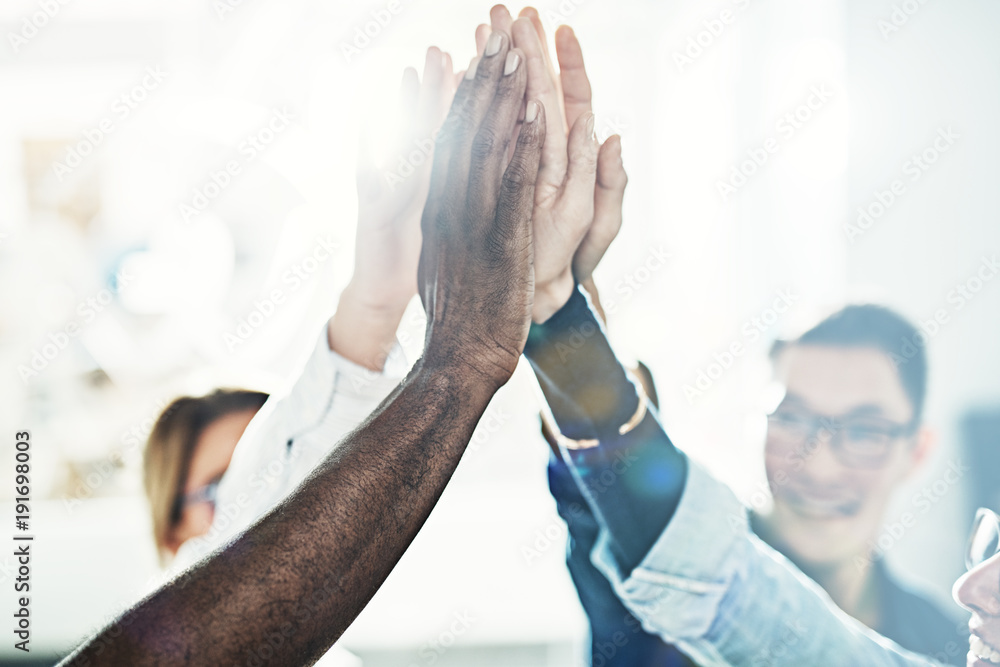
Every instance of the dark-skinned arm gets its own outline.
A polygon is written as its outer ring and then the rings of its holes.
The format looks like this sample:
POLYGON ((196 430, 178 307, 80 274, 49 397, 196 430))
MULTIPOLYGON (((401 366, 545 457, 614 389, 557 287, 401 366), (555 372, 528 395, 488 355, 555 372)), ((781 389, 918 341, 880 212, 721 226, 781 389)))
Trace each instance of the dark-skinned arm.
POLYGON ((338 639, 379 588, 423 524, 453 472, 489 400, 512 374, 526 338, 532 304, 532 252, 530 214, 544 126, 544 111, 531 100, 509 167, 504 162, 526 88, 522 56, 509 48, 510 38, 503 34, 460 86, 436 147, 429 199, 422 218, 423 243, 417 284, 429 319, 424 355, 406 379, 369 419, 330 454, 297 490, 236 539, 155 592, 70 656, 65 665, 242 664, 276 635, 281 640, 267 664, 298 665, 313 663, 338 639))

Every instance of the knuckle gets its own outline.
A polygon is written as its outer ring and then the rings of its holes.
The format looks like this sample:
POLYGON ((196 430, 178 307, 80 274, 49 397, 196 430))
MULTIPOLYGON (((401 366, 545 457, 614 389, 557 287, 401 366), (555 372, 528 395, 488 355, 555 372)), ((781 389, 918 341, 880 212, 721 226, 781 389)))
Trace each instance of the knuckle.
POLYGON ((454 145, 462 140, 475 125, 474 118, 474 105, 471 100, 465 99, 461 101, 456 101, 442 124, 435 141, 436 145, 441 146, 454 145))
POLYGON ((536 123, 536 127, 530 127, 522 126, 518 139, 518 144, 522 146, 526 150, 532 153, 541 151, 544 139, 545 133, 536 123))
MULTIPOLYGON (((510 231, 501 224, 497 224, 486 237, 485 244, 487 254, 493 261, 503 261, 506 257, 508 253, 507 239, 510 231)), ((497 217, 502 219, 502 215, 497 217)))
POLYGON ((605 220, 601 221, 600 225, 594 230, 595 234, 596 240, 602 244, 610 243, 616 237, 622 226, 622 218, 619 216, 612 216, 605 220))
POLYGON ((611 175, 602 177, 599 175, 598 184, 602 189, 613 195, 622 196, 628 183, 628 177, 624 171, 620 171, 611 175))
POLYGON ((491 157, 500 150, 505 148, 501 139, 492 128, 485 127, 480 129, 475 138, 472 145, 472 156, 476 159, 483 159, 491 157))
POLYGON ((529 183, 529 176, 525 167, 521 162, 511 162, 504 174, 503 179, 503 186, 505 190, 517 190, 529 183))
POLYGON ((589 173, 592 172, 596 173, 598 161, 595 153, 588 151, 579 151, 574 157, 572 163, 575 168, 581 171, 589 173))
POLYGON ((438 154, 456 144, 462 124, 462 121, 456 112, 448 115, 441 127, 435 139, 435 150, 438 154))

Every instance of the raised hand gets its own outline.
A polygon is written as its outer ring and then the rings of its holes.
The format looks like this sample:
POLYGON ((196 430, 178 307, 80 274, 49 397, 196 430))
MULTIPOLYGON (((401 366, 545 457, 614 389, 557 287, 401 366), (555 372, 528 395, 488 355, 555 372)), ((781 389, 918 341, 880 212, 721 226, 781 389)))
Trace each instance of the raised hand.
POLYGON ((527 337, 533 298, 533 255, 531 219, 541 151, 545 135, 545 110, 530 96, 509 165, 506 159, 525 93, 527 75, 522 51, 510 48, 510 36, 495 30, 484 46, 484 53, 470 64, 437 140, 429 197, 422 217, 423 243, 419 268, 421 295, 428 317, 427 342, 422 362, 425 367, 463 367, 493 387, 502 386, 513 373, 527 337))
POLYGON ((545 33, 536 9, 526 7, 515 21, 504 6, 498 5, 491 10, 491 26, 480 25, 476 32, 477 46, 481 51, 491 31, 511 31, 516 47, 523 51, 527 60, 527 96, 541 100, 552 126, 546 134, 536 188, 533 214, 536 284, 533 320, 544 322, 565 303, 572 289, 574 279, 585 284, 620 228, 622 200, 627 179, 622 163, 620 137, 612 136, 598 147, 591 108, 591 90, 578 40, 570 28, 562 25, 556 33, 556 52, 561 71, 557 77, 550 57, 545 33))
POLYGON ((424 242, 420 255, 418 285, 429 319, 424 355, 398 387, 361 426, 339 443, 301 485, 246 531, 147 598, 68 657, 63 665, 175 664, 192 655, 202 664, 238 664, 274 634, 283 637, 282 650, 269 655, 269 665, 311 665, 334 643, 375 594, 421 528, 456 467, 493 395, 513 372, 526 339, 532 304, 532 202, 545 129, 544 109, 535 101, 527 101, 524 122, 509 165, 505 157, 523 100, 526 77, 522 53, 509 49, 510 37, 495 32, 478 66, 474 63, 461 85, 436 145, 429 197, 422 216, 424 242))
POLYGON ((434 46, 427 50, 422 79, 412 67, 404 72, 401 94, 401 129, 391 150, 389 164, 377 165, 364 138, 359 146, 357 171, 358 213, 354 275, 341 296, 337 312, 330 322, 329 335, 331 348, 354 362, 379 371, 395 340, 396 331, 405 308, 416 292, 416 276, 421 243, 420 219, 429 187, 435 134, 440 127, 454 94, 456 85, 451 57, 434 46))

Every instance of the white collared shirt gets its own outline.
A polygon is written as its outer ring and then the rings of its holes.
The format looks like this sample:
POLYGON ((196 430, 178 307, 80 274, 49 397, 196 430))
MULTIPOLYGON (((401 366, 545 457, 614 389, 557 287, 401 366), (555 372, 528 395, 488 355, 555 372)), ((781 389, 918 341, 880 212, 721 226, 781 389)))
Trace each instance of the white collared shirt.
MULTIPOLYGON (((173 573, 179 573, 235 537, 289 495, 322 460, 381 403, 398 384, 408 368, 400 347, 396 345, 388 357, 383 372, 372 371, 351 362, 330 349, 325 325, 320 339, 290 391, 282 396, 272 395, 251 422, 237 445, 231 462, 219 485, 212 528, 206 535, 188 540, 181 547, 171 565, 173 573)), ((352 666, 361 665, 357 658, 335 646, 318 664, 352 666)))

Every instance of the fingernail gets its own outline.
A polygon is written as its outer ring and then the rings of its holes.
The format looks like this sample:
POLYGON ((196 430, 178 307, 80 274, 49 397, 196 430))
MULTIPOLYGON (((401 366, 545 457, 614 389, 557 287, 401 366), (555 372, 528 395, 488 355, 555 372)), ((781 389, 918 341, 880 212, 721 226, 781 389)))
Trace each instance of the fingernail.
POLYGON ((443 52, 441 58, 441 65, 442 69, 448 70, 448 62, 449 58, 448 54, 443 52))
POLYGON ((502 36, 500 32, 496 31, 489 36, 484 53, 487 56, 491 56, 495 55, 499 52, 502 45, 502 36))
POLYGON ((596 142, 597 140, 595 130, 595 126, 596 118, 592 113, 587 122, 586 130, 592 141, 596 142))
POLYGON ((538 112, 538 104, 533 100, 529 100, 527 103, 525 113, 525 122, 528 123, 534 122, 537 116, 538 112))
POLYGON ((512 73, 516 70, 519 64, 520 59, 518 55, 513 52, 509 52, 506 58, 505 66, 504 71, 504 76, 510 75, 512 73))
POLYGON ((470 80, 474 78, 476 74, 477 66, 480 59, 478 56, 472 58, 468 67, 465 74, 465 79, 470 80))

